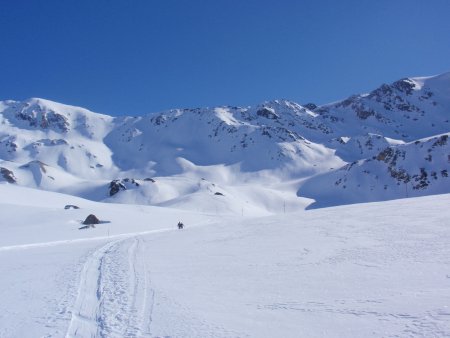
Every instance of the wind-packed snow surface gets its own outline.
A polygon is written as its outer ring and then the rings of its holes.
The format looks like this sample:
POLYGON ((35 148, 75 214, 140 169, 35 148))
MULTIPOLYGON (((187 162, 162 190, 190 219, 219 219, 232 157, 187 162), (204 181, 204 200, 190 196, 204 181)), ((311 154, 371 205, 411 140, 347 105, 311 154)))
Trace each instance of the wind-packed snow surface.
POLYGON ((93 202, 66 195, 19 187, 4 183, 0 187, 0 211, 2 218, 0 229, 0 337, 303 337, 442 337, 450 335, 450 223, 449 194, 366 204, 360 204, 261 217, 229 216, 156 207, 93 202), (91 212, 101 220, 94 228, 79 230, 82 221, 91 212), (179 231, 175 225, 181 219, 186 228, 179 231), (76 205, 79 209, 64 209, 65 204, 76 205))

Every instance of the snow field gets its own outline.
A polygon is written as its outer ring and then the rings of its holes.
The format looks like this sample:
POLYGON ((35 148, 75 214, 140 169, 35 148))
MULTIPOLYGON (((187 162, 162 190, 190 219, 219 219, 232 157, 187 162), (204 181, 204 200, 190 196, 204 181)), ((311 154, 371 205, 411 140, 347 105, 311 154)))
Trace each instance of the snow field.
POLYGON ((0 337, 276 337, 343 337, 380 336, 442 337, 450 335, 450 236, 449 209, 450 195, 440 195, 403 200, 346 206, 261 217, 226 216, 164 208, 96 203, 64 195, 0 184, 0 211, 2 215, 0 230, 0 337), (96 229, 78 230, 78 221, 91 212, 110 222, 97 225, 96 229), (63 210, 63 204, 79 204, 80 210, 63 210), (178 219, 188 226, 182 231, 176 229, 178 219))
POLYGON ((413 201, 400 201, 305 212, 286 216, 275 216, 243 222, 218 224, 213 231, 208 227, 193 229, 182 236, 170 252, 162 250, 174 239, 164 233, 150 239, 148 247, 155 296, 153 332, 160 336, 219 337, 328 337, 395 336, 440 337, 450 334, 450 251, 447 244, 450 236, 450 225, 447 220, 448 212, 442 213, 449 201, 449 195, 435 199, 417 199, 413 201))

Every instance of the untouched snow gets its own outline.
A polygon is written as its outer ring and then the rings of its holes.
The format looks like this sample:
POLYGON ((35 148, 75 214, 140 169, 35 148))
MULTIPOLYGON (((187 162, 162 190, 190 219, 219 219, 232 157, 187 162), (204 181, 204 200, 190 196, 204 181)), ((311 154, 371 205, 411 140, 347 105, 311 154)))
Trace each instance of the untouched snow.
POLYGON ((353 205, 261 217, 226 216, 210 213, 144 206, 97 203, 66 195, 0 184, 0 275, 0 337, 298 337, 390 337, 394 336, 441 337, 450 335, 450 215, 448 194, 376 203, 353 205), (78 230, 80 223, 90 212, 95 214, 104 222, 92 229, 78 230), (64 210, 65 203, 79 205, 79 210, 64 210), (176 230, 178 219, 186 224, 185 230, 176 230))

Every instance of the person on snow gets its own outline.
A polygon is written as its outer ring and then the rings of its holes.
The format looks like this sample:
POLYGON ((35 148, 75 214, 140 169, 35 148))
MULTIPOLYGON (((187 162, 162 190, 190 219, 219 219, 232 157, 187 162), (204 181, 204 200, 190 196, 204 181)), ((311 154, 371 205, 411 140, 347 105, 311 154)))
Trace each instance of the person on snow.
POLYGON ((183 229, 184 225, 183 223, 179 221, 178 224, 178 229, 183 229))

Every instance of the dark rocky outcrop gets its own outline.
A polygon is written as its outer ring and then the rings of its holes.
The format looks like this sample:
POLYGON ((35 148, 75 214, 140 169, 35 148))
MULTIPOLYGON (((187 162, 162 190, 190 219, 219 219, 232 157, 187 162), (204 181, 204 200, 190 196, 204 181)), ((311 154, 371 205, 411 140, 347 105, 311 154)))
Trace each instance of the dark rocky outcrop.
POLYGON ((268 119, 278 119, 279 117, 273 110, 265 107, 258 109, 256 113, 259 116, 264 117, 268 119))
POLYGON ((114 180, 110 182, 109 187, 109 195, 112 196, 116 194, 121 190, 126 190, 126 188, 124 184, 119 181, 121 180, 114 180))
POLYGON ((399 91, 404 93, 408 95, 411 95, 413 91, 416 86, 414 82, 407 78, 396 81, 392 84, 392 88, 393 87, 399 91))
POLYGON ((15 115, 18 120, 24 121, 28 123, 30 127, 36 128, 49 129, 59 132, 67 133, 70 127, 68 119, 63 115, 56 112, 50 109, 46 109, 38 105, 27 103, 25 103, 21 110, 17 111, 15 115))
POLYGON ((0 152, 2 148, 3 150, 4 148, 5 153, 9 155, 13 154, 13 153, 17 152, 18 146, 16 142, 16 136, 10 136, 2 140, 0 140, 0 152))
POLYGON ((15 177, 13 172, 10 170, 6 168, 2 167, 0 167, 0 176, 1 174, 0 180, 2 176, 3 178, 3 179, 9 183, 16 183, 17 181, 16 177, 15 177))
POLYGON ((308 103, 303 106, 309 110, 313 111, 314 110, 318 107, 316 104, 312 103, 308 103))
MULTIPOLYGON (((126 190, 131 188, 135 188, 140 186, 140 183, 136 180, 132 178, 126 178, 122 179, 116 179, 110 182, 109 187, 109 196, 113 196, 122 190, 126 190)), ((154 183, 155 182, 152 178, 147 178, 143 180, 145 181, 149 181, 154 183)))

